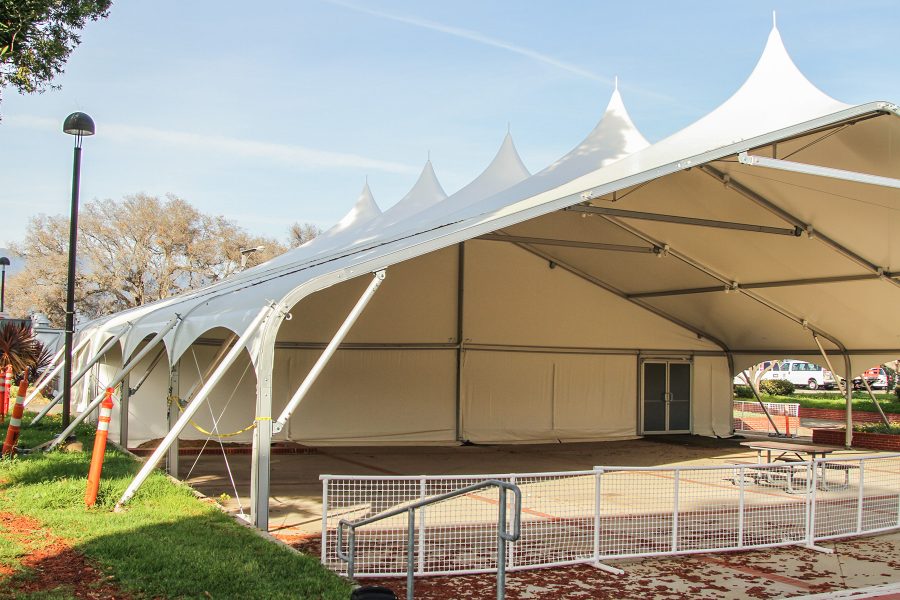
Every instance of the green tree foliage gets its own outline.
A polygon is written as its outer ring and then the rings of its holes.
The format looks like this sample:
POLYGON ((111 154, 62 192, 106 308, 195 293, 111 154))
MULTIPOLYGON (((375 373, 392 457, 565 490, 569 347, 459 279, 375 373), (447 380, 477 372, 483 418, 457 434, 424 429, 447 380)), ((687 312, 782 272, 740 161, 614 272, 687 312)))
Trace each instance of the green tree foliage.
MULTIPOLYGON (((284 246, 274 239, 251 235, 238 225, 223 217, 204 214, 182 199, 172 196, 162 199, 142 193, 119 200, 96 200, 83 204, 79 220, 78 259, 76 278, 76 311, 80 319, 92 318, 144 304, 219 281, 241 269, 241 248, 263 247, 247 257, 247 267, 263 262, 284 251, 284 246)), ((7 299, 10 313, 23 317, 33 310, 43 312, 56 326, 64 323, 65 285, 67 274, 68 218, 41 215, 32 219, 23 243, 14 245, 15 252, 26 260, 26 267, 8 282, 7 299)))
POLYGON ((88 21, 94 21, 107 17, 112 0, 0 0, 0 88, 11 85, 23 93, 41 92, 52 86, 52 80, 63 71, 67 60, 73 50, 80 42, 80 32, 88 21))

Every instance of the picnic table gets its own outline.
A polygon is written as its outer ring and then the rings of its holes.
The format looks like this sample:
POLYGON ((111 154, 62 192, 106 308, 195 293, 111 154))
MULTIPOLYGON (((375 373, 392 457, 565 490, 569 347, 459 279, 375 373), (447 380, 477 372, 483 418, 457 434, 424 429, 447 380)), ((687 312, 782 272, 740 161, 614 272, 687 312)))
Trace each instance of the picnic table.
POLYGON ((757 451, 757 462, 762 464, 762 454, 766 452, 766 463, 777 461, 786 461, 790 462, 797 461, 815 460, 817 458, 823 458, 840 448, 830 446, 822 446, 780 442, 757 441, 741 442, 741 445, 757 451), (773 452, 777 454, 773 461, 773 452))
MULTIPOLYGON (((823 458, 840 449, 836 447, 782 442, 758 441, 741 442, 741 445, 757 451, 757 464, 790 463, 813 461, 819 458, 823 458)), ((783 482, 785 490, 790 493, 811 491, 811 482, 806 480, 803 489, 795 489, 795 476, 806 474, 806 468, 799 465, 788 464, 783 467, 769 467, 754 470, 752 477, 756 483, 763 481, 768 484, 779 484, 783 482)), ((855 465, 843 463, 829 463, 821 462, 820 466, 819 487, 824 490, 843 489, 849 486, 849 472, 855 465), (829 485, 826 478, 826 469, 842 471, 844 475, 844 483, 837 485, 829 485)))

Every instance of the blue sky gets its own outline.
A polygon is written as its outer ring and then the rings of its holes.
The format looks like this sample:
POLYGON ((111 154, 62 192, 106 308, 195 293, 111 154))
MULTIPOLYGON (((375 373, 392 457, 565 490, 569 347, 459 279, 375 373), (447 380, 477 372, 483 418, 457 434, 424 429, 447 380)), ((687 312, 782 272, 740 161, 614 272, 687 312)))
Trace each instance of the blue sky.
MULTIPOLYGON (((654 142, 699 118, 728 97, 751 71, 770 31, 773 8, 787 48, 802 71, 825 92, 847 103, 881 100, 900 102, 900 70, 893 45, 900 26, 900 5, 893 1, 787 1, 740 3, 704 2, 497 1, 407 2, 384 0, 308 0, 247 3, 160 0, 141 2, 118 1, 107 20, 89 25, 59 82, 63 89, 26 97, 4 89, 0 113, 0 202, 6 223, 21 223, 37 213, 62 214, 69 210, 72 138, 61 133, 61 122, 70 111, 83 110, 96 119, 98 135, 85 141, 82 199, 119 198, 129 193, 177 194, 207 212, 226 215, 256 233, 282 237, 293 220, 330 226, 352 206, 366 178, 383 210, 399 200, 415 180, 430 150, 437 176, 451 193, 475 177, 493 156, 509 124, 520 153, 532 173, 566 152, 594 126, 609 98, 615 75, 634 122, 654 142)), ((21 238, 23 229, 6 226, 0 235, 0 247, 21 238)))

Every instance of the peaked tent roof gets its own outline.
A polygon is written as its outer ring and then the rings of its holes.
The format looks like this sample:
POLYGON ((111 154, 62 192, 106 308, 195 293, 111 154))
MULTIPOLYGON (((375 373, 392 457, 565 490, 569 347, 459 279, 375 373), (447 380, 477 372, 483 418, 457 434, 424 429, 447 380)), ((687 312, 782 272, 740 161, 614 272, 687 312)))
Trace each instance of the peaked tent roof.
MULTIPOLYGON (((658 143, 598 167, 591 172, 562 183, 547 178, 548 185, 478 197, 462 194, 474 182, 433 209, 363 239, 347 252, 312 257, 277 270, 260 268, 242 273, 245 277, 225 282, 179 300, 184 321, 174 335, 173 359, 178 357, 197 335, 228 320, 234 329, 250 321, 267 299, 279 298, 290 307, 306 295, 345 280, 484 234, 552 213, 596 197, 643 184, 755 148, 782 142, 851 121, 883 114, 900 114, 896 106, 881 102, 849 107, 828 97, 807 81, 788 57, 776 28, 772 31, 762 57, 746 82, 734 95, 707 116, 658 143)), ((893 338, 881 343, 868 332, 855 340, 872 348, 898 349, 893 338)), ((140 329, 151 331, 160 327, 168 311, 143 317, 140 329)), ((249 342, 252 356, 259 350, 260 336, 249 342)), ((836 224, 824 222, 818 231, 835 230, 836 224)), ((882 286, 878 294, 894 293, 895 287, 882 286)), ((893 271, 900 270, 900 262, 883 265, 893 271)), ((888 233, 898 239, 899 224, 888 233)), ((853 147, 841 156, 851 156, 859 147, 853 147)), ((789 202, 788 193, 776 201, 789 202)), ((703 249, 713 257, 715 247, 703 249)), ((816 298, 811 296, 808 301, 814 305, 816 298)), ((812 348, 811 335, 807 347, 812 348)))
POLYGON ((447 198, 447 195, 440 183, 434 171, 430 158, 426 162, 416 182, 407 194, 385 213, 385 222, 395 222, 405 219, 414 214, 426 209, 447 198))

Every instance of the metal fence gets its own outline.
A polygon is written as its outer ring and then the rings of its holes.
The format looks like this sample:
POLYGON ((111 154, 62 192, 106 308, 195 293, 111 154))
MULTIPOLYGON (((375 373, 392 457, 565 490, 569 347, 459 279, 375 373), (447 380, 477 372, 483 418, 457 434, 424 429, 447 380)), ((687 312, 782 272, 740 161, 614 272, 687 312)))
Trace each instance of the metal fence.
MULTIPOLYGON (((343 574, 345 568, 336 551, 338 521, 357 521, 492 478, 517 485, 522 491, 521 538, 506 554, 507 571, 567 565, 614 559, 793 545, 812 545, 817 541, 900 528, 900 453, 779 463, 672 467, 600 467, 587 471, 527 474, 404 477, 323 476, 322 559, 324 565, 343 574)), ((420 509, 415 537, 415 575, 484 573, 496 571, 498 492, 494 489, 467 494, 420 509)), ((356 576, 404 576, 407 572, 407 518, 403 515, 356 529, 356 576)))
MULTIPOLYGON (((776 432, 758 401, 734 401, 733 410, 733 422, 735 431, 750 431, 774 434, 776 432)), ((799 403, 780 403, 764 402, 763 404, 777 427, 780 433, 796 437, 800 426, 799 403)))

